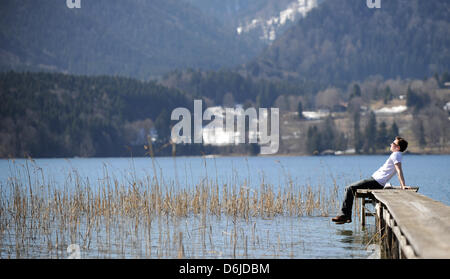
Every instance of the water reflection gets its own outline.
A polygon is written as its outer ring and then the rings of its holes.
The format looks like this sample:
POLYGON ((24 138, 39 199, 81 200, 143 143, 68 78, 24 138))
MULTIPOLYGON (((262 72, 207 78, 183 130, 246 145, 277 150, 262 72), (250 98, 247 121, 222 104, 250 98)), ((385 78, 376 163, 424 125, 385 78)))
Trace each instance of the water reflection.
POLYGON ((355 239, 353 236, 353 231, 351 230, 346 230, 338 229, 337 231, 337 235, 342 237, 339 241, 343 243, 354 243, 355 239))
MULTIPOLYGON (((73 242, 80 244, 82 257, 92 258, 117 257, 152 257, 173 258, 178 256, 179 246, 183 247, 185 257, 220 258, 244 257, 251 258, 379 258, 378 236, 373 218, 368 218, 365 230, 361 230, 357 216, 351 224, 337 225, 331 222, 329 216, 277 216, 268 218, 249 216, 247 220, 241 218, 217 217, 206 214, 204 219, 191 216, 179 219, 155 218, 146 223, 140 217, 128 220, 114 219, 104 227, 101 219, 93 219, 91 223, 84 223, 85 216, 69 231, 65 231, 49 218, 45 217, 48 222, 45 235, 38 234, 36 238, 24 238, 28 250, 18 251, 15 239, 16 231, 12 228, 13 222, 5 222, 2 230, 4 239, 0 248, 0 257, 65 257, 65 248, 73 242), (48 254, 41 246, 52 247, 48 254)), ((377 166, 384 157, 374 156, 361 156, 357 159, 344 157, 287 157, 223 158, 210 159, 198 158, 176 158, 176 167, 174 158, 157 158, 156 171, 152 171, 150 158, 140 158, 132 161, 128 158, 51 160, 36 160, 37 172, 31 172, 31 182, 44 185, 50 184, 69 189, 80 178, 81 183, 94 187, 106 183, 104 177, 114 177, 120 184, 133 186, 135 180, 152 181, 155 173, 159 182, 169 185, 168 189, 192 188, 206 177, 218 185, 246 185, 246 192, 258 191, 263 184, 274 184, 274 195, 281 189, 281 197, 291 200, 283 191, 288 185, 295 189, 305 186, 324 189, 337 185, 341 194, 344 186, 377 166)), ((408 155, 404 170, 407 180, 421 187, 422 194, 449 204, 450 177, 447 168, 450 156, 422 156, 418 158, 408 155), (424 174, 423 165, 429 166, 424 174)), ((27 163, 23 160, 16 160, 17 167, 6 160, 0 160, 0 178, 1 198, 7 198, 8 186, 12 179, 23 180, 17 184, 29 185, 28 173, 21 166, 27 163)), ((11 200, 3 200, 3 204, 14 204, 11 200)), ((50 196, 56 200, 54 193, 49 191, 50 196)), ((34 221, 36 226, 36 219, 22 219, 34 221)), ((223 193, 223 189, 219 188, 218 192, 223 193)), ((336 203, 336 209, 341 203, 336 203)), ((330 211, 330 215, 337 213, 330 211)))
MULTIPOLYGON (((352 225, 347 223, 347 227, 337 228, 335 232, 339 242, 343 244, 343 248, 349 251, 354 251, 359 253, 363 248, 366 252, 362 258, 379 259, 381 258, 379 240, 380 242, 379 236, 376 231, 376 227, 375 224, 370 223, 363 229, 358 226, 360 226, 359 221, 352 225), (352 227, 350 230, 350 225, 352 227)), ((367 220, 370 222, 374 222, 374 220, 367 220)))

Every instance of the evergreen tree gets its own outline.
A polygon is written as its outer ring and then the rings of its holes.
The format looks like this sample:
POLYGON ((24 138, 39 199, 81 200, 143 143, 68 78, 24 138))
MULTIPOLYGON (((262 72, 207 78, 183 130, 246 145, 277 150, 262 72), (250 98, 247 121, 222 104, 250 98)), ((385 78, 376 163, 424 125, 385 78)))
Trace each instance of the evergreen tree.
POLYGON ((445 72, 442 74, 441 81, 442 86, 446 86, 445 85, 446 82, 450 82, 450 74, 447 72, 445 72))
POLYGON ((417 122, 418 127, 415 129, 416 137, 419 143, 419 145, 422 149, 423 148, 426 146, 425 132, 423 122, 420 118, 417 122))
POLYGON ((258 94, 256 99, 257 107, 262 108, 268 108, 269 106, 269 94, 267 90, 264 90, 264 91, 258 94))
POLYGON ((347 139, 344 133, 339 133, 335 140, 335 150, 346 150, 347 148, 347 139))
POLYGON ((436 71, 433 75, 433 77, 437 83, 440 88, 443 88, 444 85, 441 83, 441 80, 437 72, 436 71))
POLYGON ((319 132, 317 128, 317 126, 311 126, 308 128, 307 137, 307 144, 306 142, 307 147, 307 151, 309 154, 313 154, 316 152, 320 152, 320 137, 319 132))
POLYGON ((358 153, 360 152, 362 145, 363 141, 362 143, 360 128, 360 115, 359 111, 358 111, 353 114, 354 128, 354 144, 355 152, 358 153))
POLYGON ((377 132, 376 143, 376 147, 379 149, 384 149, 389 145, 389 141, 387 127, 386 123, 383 121, 379 126, 379 128, 377 132))
POLYGON ((324 124, 322 133, 321 134, 321 141, 322 145, 320 149, 320 151, 322 151, 326 149, 335 149, 335 128, 333 119, 331 117, 327 117, 324 124))
POLYGON ((361 89, 360 87, 356 82, 353 86, 352 92, 349 99, 351 100, 352 98, 357 97, 361 97, 361 89))
POLYGON ((373 153, 376 149, 376 142, 377 126, 375 113, 372 110, 369 116, 369 120, 367 125, 365 129, 364 148, 364 152, 367 153, 373 153))
POLYGON ((301 100, 298 104, 297 110, 299 118, 300 119, 304 119, 303 112, 303 106, 301 100))
POLYGON ((170 124, 170 118, 168 113, 166 109, 163 109, 155 121, 155 127, 157 131, 158 135, 158 141, 161 142, 167 142, 170 136, 171 131, 170 124))
POLYGON ((428 94, 424 93, 423 94, 419 94, 415 92, 409 87, 408 88, 406 98, 406 104, 408 108, 411 108, 416 112, 420 110, 424 107, 430 103, 430 98, 428 94))
POLYGON ((384 93, 384 99, 383 97, 384 103, 384 104, 388 104, 390 100, 391 101, 393 99, 393 95, 389 86, 387 86, 384 93))
POLYGON ((261 148, 260 145, 256 144, 257 143, 253 143, 251 144, 250 145, 250 154, 251 156, 255 156, 259 154, 261 152, 261 148))
POLYGON ((393 141, 397 135, 398 137, 399 135, 399 130, 397 125, 395 121, 394 121, 392 125, 388 134, 389 134, 389 137, 391 141, 393 141))
POLYGON ((406 104, 408 108, 417 108, 419 105, 420 107, 420 99, 418 95, 409 87, 408 86, 406 97, 406 104))

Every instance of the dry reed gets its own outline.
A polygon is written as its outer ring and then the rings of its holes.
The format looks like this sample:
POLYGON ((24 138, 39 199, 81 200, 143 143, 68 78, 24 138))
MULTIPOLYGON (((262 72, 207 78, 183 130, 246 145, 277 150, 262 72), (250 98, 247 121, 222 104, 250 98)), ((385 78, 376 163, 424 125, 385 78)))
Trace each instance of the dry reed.
POLYGON ((177 257, 220 256, 225 252, 216 250, 211 223, 218 222, 225 217, 227 229, 223 233, 225 246, 229 245, 230 253, 233 257, 248 257, 250 252, 259 249, 275 249, 274 255, 279 255, 280 245, 279 235, 276 245, 262 243, 262 232, 257 233, 255 218, 269 219, 279 216, 289 217, 312 216, 327 216, 335 210, 337 198, 337 184, 332 188, 305 186, 298 186, 289 178, 285 187, 276 187, 263 181, 255 186, 250 185, 248 177, 242 185, 235 183, 219 185, 217 178, 204 178, 192 188, 182 188, 157 179, 155 166, 153 160, 154 176, 138 179, 134 176, 133 181, 121 182, 116 178, 109 175, 106 165, 104 169, 104 179, 93 185, 74 170, 68 176, 63 186, 45 180, 42 170, 31 160, 22 168, 13 163, 10 169, 12 176, 0 190, 0 257, 35 257, 56 258, 67 257, 66 247, 72 243, 79 243, 83 251, 90 251, 94 245, 98 257, 116 256, 121 257, 177 257), (196 225, 199 231, 196 241, 191 234, 196 225), (241 226, 250 226, 247 232, 241 226), (181 223, 186 220, 185 229, 181 223), (233 228, 228 228, 230 220, 233 228), (27 179, 23 181, 23 173, 27 179))

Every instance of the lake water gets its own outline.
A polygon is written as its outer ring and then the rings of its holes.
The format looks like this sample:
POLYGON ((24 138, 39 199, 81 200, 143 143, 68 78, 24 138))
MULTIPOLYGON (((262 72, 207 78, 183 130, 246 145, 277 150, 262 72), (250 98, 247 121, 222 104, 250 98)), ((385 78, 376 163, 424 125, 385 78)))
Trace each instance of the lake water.
MULTIPOLYGON (((0 181, 2 189, 2 197, 8 197, 8 180, 15 179, 26 181, 39 178, 58 187, 71 187, 69 181, 74 173, 79 177, 86 180, 94 188, 107 177, 112 177, 124 185, 131 185, 133 181, 148 178, 156 179, 161 183, 179 189, 183 188, 190 189, 204 179, 215 181, 219 185, 244 185, 251 189, 258 189, 262 183, 273 185, 274 189, 284 189, 286 185, 307 186, 314 188, 330 189, 337 185, 340 204, 345 186, 354 181, 369 177, 376 169, 384 163, 388 156, 371 156, 277 157, 216 157, 212 158, 192 157, 161 158, 110 158, 35 159, 33 163, 26 160, 0 160, 0 181), (30 178, 25 170, 27 165, 30 170, 30 178)), ((122 229, 121 234, 127 239, 119 239, 109 242, 110 250, 100 246, 103 227, 97 227, 97 243, 88 248, 82 246, 81 255, 88 258, 103 257, 123 258, 138 257, 152 257, 171 258, 177 256, 177 248, 169 242, 177 238, 174 232, 181 232, 185 257, 194 258, 349 258, 377 257, 377 248, 370 240, 374 237, 375 228, 371 220, 366 230, 361 230, 358 222, 338 226, 331 222, 329 218, 337 212, 330 212, 329 216, 276 216, 272 218, 255 217, 248 220, 225 217, 209 216, 202 218, 195 216, 188 216, 177 221, 159 220, 167 225, 153 226, 147 236, 147 246, 122 229), (160 249, 163 242, 167 244, 165 250, 160 249)), ((450 174, 449 169, 450 155, 404 155, 403 160, 403 170, 407 185, 420 187, 420 193, 450 206, 450 174)), ((60 253, 38 252, 43 249, 37 242, 36 247, 21 255, 12 251, 16 241, 9 231, 9 238, 4 232, 0 252, 0 258, 17 257, 65 257, 64 250, 60 253)), ((400 185, 396 176, 391 181, 393 185, 400 185)), ((136 230, 135 235, 147 233, 136 230)))

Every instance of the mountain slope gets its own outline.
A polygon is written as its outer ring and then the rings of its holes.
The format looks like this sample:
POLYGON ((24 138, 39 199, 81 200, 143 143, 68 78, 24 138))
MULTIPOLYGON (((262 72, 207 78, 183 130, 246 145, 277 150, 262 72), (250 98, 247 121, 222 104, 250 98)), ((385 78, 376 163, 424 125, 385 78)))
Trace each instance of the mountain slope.
POLYGON ((194 5, 206 13, 212 15, 222 21, 224 25, 240 35, 240 37, 249 39, 255 47, 262 48, 269 44, 292 25, 300 18, 304 16, 313 8, 324 0, 230 0, 226 1, 220 0, 184 0, 194 5))
MULTIPOLYGON (((130 154, 126 146, 137 145, 141 153, 150 127, 155 127, 164 110, 170 111, 178 107, 190 107, 192 102, 179 91, 163 87, 153 82, 146 82, 120 77, 100 76, 92 77, 68 75, 57 73, 21 73, 9 72, 0 74, 0 134, 0 157, 22 157, 28 154, 34 157, 89 156, 126 156, 130 154)), ((168 115, 165 124, 170 122, 168 115)), ((168 123, 163 128, 169 129, 168 123)))
POLYGON ((253 50, 239 40, 234 33, 226 30, 219 21, 204 15, 196 8, 182 1, 172 0, 154 0, 150 1, 132 0, 108 0, 82 1, 82 9, 68 9, 64 1, 52 0, 43 1, 23 0, 17 1, 5 0, 0 2, 0 70, 14 69, 19 70, 52 70, 80 74, 108 74, 147 78, 151 75, 158 75, 176 68, 193 68, 212 69, 244 63, 253 50))
POLYGON ((434 0, 425 1, 413 0, 382 1, 382 9, 369 9, 366 5, 366 1, 354 0, 334 0, 325 2, 308 14, 306 18, 300 20, 257 59, 246 65, 246 72, 255 76, 286 77, 316 80, 327 84, 357 80, 362 80, 371 75, 381 75, 386 78, 406 77, 419 78, 448 70, 450 63, 450 2, 434 0))
POLYGON ((273 9, 271 7, 270 11, 274 11, 271 14, 261 13, 252 18, 246 18, 239 26, 237 30, 240 35, 255 33, 259 35, 259 39, 269 43, 273 41, 300 18, 306 16, 310 11, 318 6, 319 0, 296 0, 285 4, 283 8, 273 9))

